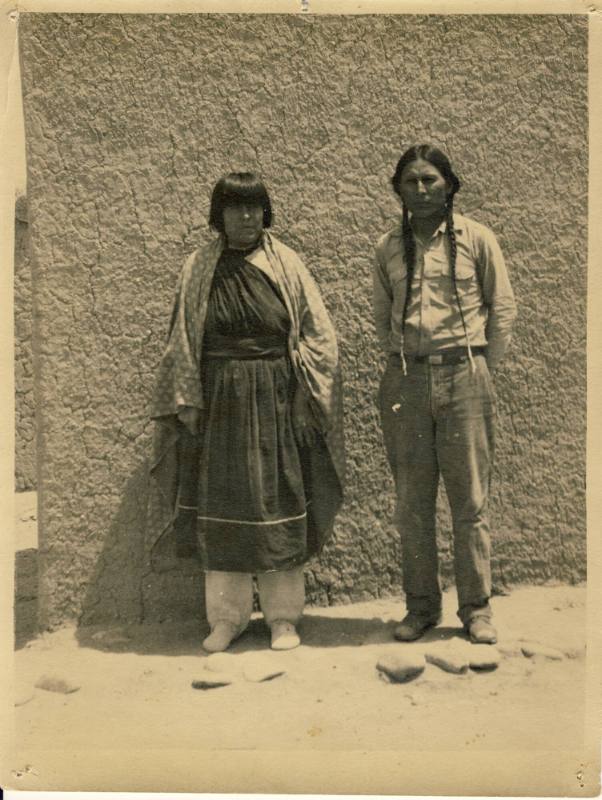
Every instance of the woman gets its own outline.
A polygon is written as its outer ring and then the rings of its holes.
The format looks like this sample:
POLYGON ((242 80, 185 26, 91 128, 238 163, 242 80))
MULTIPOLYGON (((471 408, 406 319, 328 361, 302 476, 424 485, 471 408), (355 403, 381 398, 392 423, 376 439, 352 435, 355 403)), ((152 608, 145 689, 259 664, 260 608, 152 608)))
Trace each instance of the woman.
POLYGON ((379 391, 379 404, 386 451, 395 482, 397 499, 396 518, 402 544, 404 589, 408 613, 394 633, 402 641, 414 640, 440 621, 441 605, 435 523, 439 475, 443 477, 453 519, 454 565, 460 619, 473 643, 496 643, 489 600, 491 592, 489 522, 487 509, 494 444, 495 396, 491 373, 498 365, 509 342, 516 310, 503 256, 493 233, 486 227, 453 211, 454 198, 461 185, 446 155, 436 147, 426 144, 409 148, 400 158, 391 182, 403 208, 402 223, 380 239, 376 248, 373 303, 377 335, 388 360, 379 391))
POLYGON ((152 415, 158 422, 158 454, 153 473, 171 492, 164 493, 171 503, 177 494, 175 533, 193 525, 205 571, 206 612, 212 633, 202 643, 207 652, 223 651, 246 629, 253 607, 253 575, 257 576, 260 601, 274 649, 289 649, 300 644, 296 627, 304 606, 303 564, 322 549, 341 501, 343 476, 342 426, 336 337, 317 287, 297 255, 268 232, 272 218, 271 202, 263 183, 251 173, 232 173, 219 180, 212 193, 209 224, 219 235, 216 241, 190 255, 180 276, 168 342, 159 370, 152 415), (179 479, 166 475, 167 453, 177 445, 179 479))

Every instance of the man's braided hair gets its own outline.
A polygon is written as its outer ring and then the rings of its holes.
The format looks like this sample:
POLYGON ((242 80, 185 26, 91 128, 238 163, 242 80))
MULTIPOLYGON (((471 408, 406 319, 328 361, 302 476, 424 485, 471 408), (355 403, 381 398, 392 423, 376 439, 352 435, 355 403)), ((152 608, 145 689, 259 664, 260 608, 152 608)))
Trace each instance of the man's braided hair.
MULTIPOLYGON (((400 183, 402 174, 406 166, 415 161, 421 159, 430 163, 439 171, 451 188, 446 202, 447 234, 450 247, 450 261, 451 275, 456 299, 465 331, 465 327, 463 311, 458 293, 456 274, 457 247, 453 221, 453 203, 455 194, 459 191, 461 185, 459 179, 454 172, 449 159, 439 148, 429 144, 422 144, 413 146, 406 150, 399 160, 391 180, 392 188, 401 199, 400 183)), ((404 252, 404 259, 407 271, 406 295, 402 321, 402 330, 405 322, 414 272, 416 255, 416 242, 410 222, 408 210, 402 200, 403 215, 402 220, 402 232, 404 252)))

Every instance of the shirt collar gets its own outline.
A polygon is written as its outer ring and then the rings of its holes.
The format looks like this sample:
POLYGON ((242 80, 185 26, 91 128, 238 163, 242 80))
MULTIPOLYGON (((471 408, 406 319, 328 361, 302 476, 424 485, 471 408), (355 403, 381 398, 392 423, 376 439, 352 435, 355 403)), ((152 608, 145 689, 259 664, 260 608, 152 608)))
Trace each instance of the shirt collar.
MULTIPOLYGON (((461 233, 465 228, 464 222, 462 216, 455 213, 453 218, 454 222, 454 231, 461 233)), ((390 235, 398 238, 402 238, 402 223, 400 222, 398 226, 391 231, 390 235)), ((433 235, 434 236, 440 232, 444 233, 447 229, 447 219, 444 219, 433 235)))
MULTIPOLYGON (((455 213, 453 217, 454 223, 454 231, 460 234, 464 231, 465 227, 463 217, 455 213)), ((403 237, 402 228, 402 224, 400 221, 399 225, 390 232, 389 236, 401 240, 403 237)), ((440 232, 445 233, 447 229, 447 221, 445 218, 433 234, 433 237, 437 236, 440 232)))
MULTIPOLYGON (((461 232, 464 228, 462 220, 460 216, 454 213, 453 218, 453 226, 455 232, 461 232)), ((432 239, 440 234, 445 234, 447 230, 448 224, 448 220, 445 218, 434 232, 432 239)))
POLYGON ((439 235, 443 235, 446 233, 448 224, 447 219, 444 219, 438 227, 434 232, 431 238, 439 237, 439 235))

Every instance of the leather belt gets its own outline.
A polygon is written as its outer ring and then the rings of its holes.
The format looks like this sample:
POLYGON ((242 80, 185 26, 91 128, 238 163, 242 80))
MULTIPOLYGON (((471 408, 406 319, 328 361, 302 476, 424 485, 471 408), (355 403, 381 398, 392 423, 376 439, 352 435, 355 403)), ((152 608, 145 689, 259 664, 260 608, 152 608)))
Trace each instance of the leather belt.
MULTIPOLYGON (((419 355, 405 354, 406 361, 416 363, 428 363, 432 365, 449 365, 458 364, 467 361, 469 357, 467 348, 453 348, 438 353, 423 355, 419 355)), ((483 355, 485 351, 484 347, 479 346, 471 348, 472 356, 483 355)))

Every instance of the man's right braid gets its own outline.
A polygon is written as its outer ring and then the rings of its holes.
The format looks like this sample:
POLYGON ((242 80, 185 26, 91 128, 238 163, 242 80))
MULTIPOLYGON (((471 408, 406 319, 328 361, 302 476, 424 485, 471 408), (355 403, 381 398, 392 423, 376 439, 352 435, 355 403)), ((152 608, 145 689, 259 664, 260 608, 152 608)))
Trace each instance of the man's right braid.
POLYGON ((403 333, 406 317, 410 299, 411 288, 414 274, 416 255, 416 244, 413 231, 410 223, 408 210, 404 203, 403 207, 402 228, 402 232, 404 252, 404 258, 407 274, 405 299, 402 320, 402 337, 403 333))

